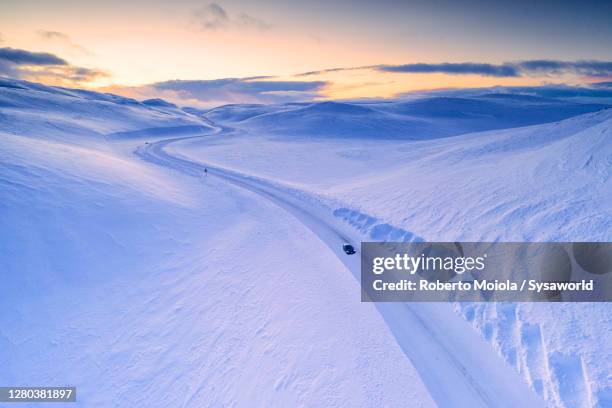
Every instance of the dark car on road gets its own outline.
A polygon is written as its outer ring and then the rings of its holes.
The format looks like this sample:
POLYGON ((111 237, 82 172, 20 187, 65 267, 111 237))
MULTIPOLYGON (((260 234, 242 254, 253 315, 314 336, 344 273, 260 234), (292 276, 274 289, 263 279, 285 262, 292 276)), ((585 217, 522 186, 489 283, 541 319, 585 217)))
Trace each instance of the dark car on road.
POLYGON ((351 244, 344 244, 342 248, 345 253, 349 255, 355 254, 356 252, 354 248, 351 244))

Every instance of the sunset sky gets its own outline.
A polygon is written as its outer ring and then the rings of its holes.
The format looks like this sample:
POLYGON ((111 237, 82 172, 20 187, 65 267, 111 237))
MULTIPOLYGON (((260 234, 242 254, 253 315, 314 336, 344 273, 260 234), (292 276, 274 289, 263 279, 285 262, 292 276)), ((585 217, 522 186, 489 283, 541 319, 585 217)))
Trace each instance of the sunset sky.
POLYGON ((102 89, 140 98, 159 96, 176 101, 204 106, 232 102, 282 102, 290 100, 393 97, 410 91, 457 87, 484 87, 497 85, 584 84, 610 81, 612 77, 612 1, 391 1, 340 0, 323 2, 219 0, 215 2, 182 0, 166 1, 0 0, 0 75, 59 85, 102 89))

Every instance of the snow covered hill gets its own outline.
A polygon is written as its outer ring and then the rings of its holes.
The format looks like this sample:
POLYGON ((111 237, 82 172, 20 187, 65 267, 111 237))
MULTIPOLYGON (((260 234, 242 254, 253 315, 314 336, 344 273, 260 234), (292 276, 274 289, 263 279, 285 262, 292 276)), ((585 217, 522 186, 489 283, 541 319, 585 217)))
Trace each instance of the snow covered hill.
POLYGON ((0 130, 4 132, 42 138, 88 145, 103 140, 105 135, 117 132, 135 131, 150 128, 173 128, 185 126, 208 127, 207 122, 172 105, 138 101, 120 96, 84 90, 52 87, 25 81, 0 78, 0 130))
MULTIPOLYGON (((337 216, 365 234, 372 240, 411 240, 416 238, 429 240, 542 241, 610 241, 612 237, 612 110, 605 109, 555 122, 532 126, 476 133, 432 140, 410 141, 364 139, 348 141, 344 138, 316 138, 270 135, 265 132, 238 132, 221 141, 187 140, 171 147, 173 153, 256 176, 306 191, 327 201, 337 216)), ((457 309, 532 386, 552 406, 608 406, 612 390, 609 377, 612 346, 600 340, 609 336, 612 325, 609 304, 466 304, 457 304, 457 309)))
POLYGON ((425 139, 443 137, 478 131, 522 126, 550 122, 605 108, 606 104, 580 104, 556 99, 512 94, 485 94, 469 98, 449 97, 426 97, 408 101, 368 103, 318 102, 310 104, 291 104, 275 106, 247 105, 229 105, 211 110, 205 116, 219 123, 224 123, 247 131, 287 136, 338 137, 365 139, 425 139))
MULTIPOLYGON (((77 406, 125 407, 274 406, 402 406, 406 400, 422 407, 435 406, 429 394, 374 307, 359 302, 357 281, 344 272, 339 260, 289 214, 279 212, 276 206, 213 179, 193 178, 149 164, 132 155, 135 148, 145 143, 144 135, 104 138, 105 132, 126 132, 156 126, 208 125, 173 108, 110 101, 103 95, 79 95, 69 91, 14 81, 9 92, 4 93, 0 131, 0 269, 4 275, 0 291, 0 383, 4 385, 43 384, 77 386, 77 406)), ((155 131, 148 141, 161 137, 155 131)))
MULTIPOLYGON (((229 105, 201 113, 156 100, 141 102, 117 96, 2 79, 0 85, 0 266, 4 274, 0 294, 0 384, 49 384, 78 386, 78 406, 406 406, 433 406, 447 398, 423 373, 439 367, 410 352, 385 313, 359 300, 359 287, 345 263, 294 213, 261 195, 238 187, 215 175, 202 176, 200 167, 168 167, 133 154, 164 139, 183 138, 164 147, 167 157, 209 164, 279 187, 295 200, 319 203, 338 224, 372 240, 595 240, 610 241, 612 228, 611 142, 612 112, 603 104, 583 104, 525 95, 493 94, 367 103, 335 102, 276 105, 229 105)), ((609 369, 612 353, 609 337, 612 326, 609 304, 459 304, 451 327, 473 327, 491 346, 488 367, 508 368, 552 407, 608 406, 612 401, 609 369)))

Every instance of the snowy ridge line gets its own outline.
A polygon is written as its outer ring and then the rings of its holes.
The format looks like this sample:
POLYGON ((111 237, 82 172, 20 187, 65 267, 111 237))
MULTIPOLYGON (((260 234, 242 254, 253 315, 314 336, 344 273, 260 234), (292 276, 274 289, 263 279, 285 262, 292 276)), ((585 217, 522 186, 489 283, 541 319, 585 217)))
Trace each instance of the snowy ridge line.
MULTIPOLYGON (((421 304, 411 303, 375 303, 376 307, 398 344, 414 366, 433 399, 441 406, 490 407, 539 407, 545 404, 511 366, 507 364, 471 326, 453 310, 452 305, 440 303, 421 304)), ((356 229, 349 227, 330 212, 329 208, 309 194, 256 177, 172 155, 163 149, 169 144, 188 139, 184 137, 159 141, 139 147, 135 153, 144 160, 197 177, 202 177, 204 168, 208 169, 210 176, 217 177, 260 196, 284 209, 293 215, 316 235, 334 252, 356 279, 360 280, 360 265, 358 257, 345 255, 341 250, 342 243, 356 243, 362 241, 363 237, 356 229)))

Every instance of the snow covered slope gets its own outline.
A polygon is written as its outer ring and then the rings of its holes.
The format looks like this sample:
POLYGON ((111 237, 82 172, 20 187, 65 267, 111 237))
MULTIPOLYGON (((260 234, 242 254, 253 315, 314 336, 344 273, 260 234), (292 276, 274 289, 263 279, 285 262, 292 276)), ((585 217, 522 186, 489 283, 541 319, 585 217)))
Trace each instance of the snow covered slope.
POLYGON ((27 83, 29 91, 22 88, 2 95, 16 104, 23 97, 20 107, 2 108, 3 121, 0 133, 0 266, 3 276, 0 294, 0 385, 76 385, 79 407, 318 406, 403 406, 406 400, 425 408, 435 404, 373 305, 359 303, 359 287, 332 252, 289 214, 261 199, 217 180, 188 177, 144 162, 131 153, 143 139, 101 138, 103 132, 192 123, 189 116, 137 105, 120 115, 124 104, 70 95, 62 95, 62 90, 41 91, 27 83), (45 133, 55 128, 53 138, 45 133))
MULTIPOLYGON (((270 198, 216 176, 201 177, 201 165, 169 167, 166 162, 145 161, 132 153, 153 150, 153 142, 178 137, 184 139, 165 146, 166 159, 208 163, 278 187, 299 202, 316 202, 330 211, 321 215, 370 240, 610 240, 612 191, 610 182, 612 113, 597 104, 585 105, 522 95, 489 95, 388 102, 226 106, 201 113, 155 100, 141 102, 107 94, 50 87, 19 81, 0 81, 0 269, 5 273, 0 292, 0 384, 77 385, 80 406, 401 406, 431 406, 449 400, 449 387, 435 384, 463 371, 439 372, 440 358, 466 371, 456 383, 484 381, 472 370, 480 365, 498 372, 494 379, 520 377, 551 407, 605 406, 611 404, 609 304, 456 304, 457 315, 440 315, 449 325, 405 332, 400 305, 386 307, 360 303, 354 272, 299 215, 303 207, 285 208, 270 198), (457 339, 469 339, 472 325, 485 340, 478 344, 486 361, 466 360, 474 348, 444 344, 441 330, 452 330, 457 339), (423 350, 453 350, 430 360, 423 350), (427 336, 412 349, 405 349, 416 336, 427 336)), ((414 305, 406 321, 452 308, 414 305)), ((520 381, 491 385, 505 392, 520 389, 520 381)), ((475 396, 464 388, 456 393, 467 401, 475 396)))
POLYGON ((605 108, 605 104, 582 104, 549 98, 507 94, 486 94, 468 98, 450 97, 426 97, 414 100, 393 102, 363 103, 334 102, 328 101, 309 104, 289 104, 276 106, 246 105, 229 105, 211 110, 205 116, 218 123, 224 123, 245 131, 287 136, 332 137, 344 137, 354 139, 424 139, 442 137, 477 131, 515 127, 554 121, 605 108))
MULTIPOLYGON (((324 197, 335 210, 336 215, 374 240, 409 240, 419 238, 428 240, 587 241, 610 241, 612 237, 612 110, 607 109, 541 125, 484 132, 432 140, 410 141, 333 138, 282 137, 249 129, 247 134, 238 131, 222 140, 193 139, 172 145, 171 151, 182 156, 265 178, 324 197)), ((461 304, 456 307, 509 363, 515 367, 550 406, 605 406, 609 404, 612 387, 609 376, 612 347, 606 340, 612 329, 609 304, 461 304)))
POLYGON ((20 134, 46 139, 60 140, 89 145, 103 140, 105 135, 114 133, 140 130, 150 128, 208 127, 207 122, 172 105, 138 101, 120 96, 83 90, 52 87, 25 81, 12 80, 0 78, 0 130, 10 133, 20 134))

